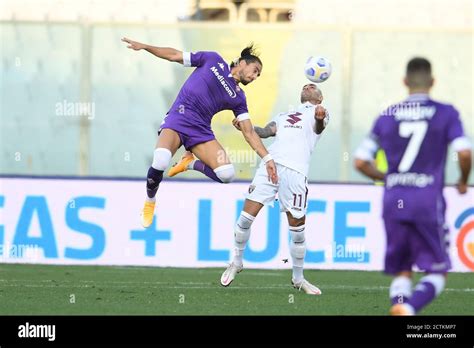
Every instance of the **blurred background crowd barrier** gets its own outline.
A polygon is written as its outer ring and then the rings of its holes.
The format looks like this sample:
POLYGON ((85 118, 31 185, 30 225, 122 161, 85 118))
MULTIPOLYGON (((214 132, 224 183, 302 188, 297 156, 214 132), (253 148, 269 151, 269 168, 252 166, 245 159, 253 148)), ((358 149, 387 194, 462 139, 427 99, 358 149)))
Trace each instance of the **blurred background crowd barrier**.
MULTIPOLYGON (((352 169, 353 152, 371 126, 378 113, 391 104, 402 100, 408 94, 402 83, 406 62, 414 56, 424 56, 432 62, 436 83, 432 94, 435 99, 452 104, 460 111, 466 133, 473 139, 473 54, 472 1, 425 0, 283 1, 179 1, 145 0, 139 1, 1 0, 0 36, 1 40, 1 132, 0 175, 34 175, 144 177, 151 162, 158 128, 183 83, 192 70, 157 58, 146 52, 129 50, 120 40, 123 36, 157 46, 166 46, 188 51, 208 50, 217 51, 230 63, 250 41, 258 45, 263 63, 263 74, 257 81, 245 87, 249 109, 254 124, 263 126, 277 113, 298 106, 300 89, 306 82, 303 72, 304 63, 310 55, 324 55, 333 63, 333 74, 329 80, 320 85, 324 95, 324 103, 331 113, 330 125, 315 151, 309 175, 310 181, 356 182, 365 180, 352 169)), ((231 126, 232 112, 223 112, 214 118, 213 125, 217 138, 227 150, 236 167, 238 179, 251 179, 255 170, 255 157, 241 135, 231 126)), ((447 182, 454 183, 458 177, 456 158, 451 152, 448 157, 447 182)), ((187 172, 182 177, 192 178, 200 175, 187 172)))

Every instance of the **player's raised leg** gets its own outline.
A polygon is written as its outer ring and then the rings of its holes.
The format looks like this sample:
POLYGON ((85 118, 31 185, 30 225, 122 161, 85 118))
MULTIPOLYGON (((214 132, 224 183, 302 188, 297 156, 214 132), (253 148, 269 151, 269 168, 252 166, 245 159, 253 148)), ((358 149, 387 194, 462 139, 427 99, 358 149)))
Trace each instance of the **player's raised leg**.
POLYGON ((193 152, 187 151, 186 151, 181 158, 179 162, 172 166, 168 172, 168 177, 172 177, 180 173, 185 171, 194 169, 193 166, 196 161, 196 159, 192 153, 193 152))
POLYGON ((195 170, 200 172, 217 182, 222 183, 227 183, 233 180, 233 167, 225 151, 216 139, 193 146, 192 151, 186 151, 179 162, 170 168, 168 175, 172 177, 182 172, 189 170, 195 170), (193 152, 199 158, 199 159, 194 158, 193 152))
MULTIPOLYGON (((449 231, 443 221, 418 221, 416 224, 416 235, 412 234, 412 247, 418 252, 414 261, 418 268, 425 271, 426 275, 420 279, 415 287, 411 296, 404 307, 415 314, 428 305, 440 295, 444 289, 448 270, 452 267, 448 251, 448 238, 449 231)), ((394 309, 392 306, 392 313, 394 309)))
POLYGON ((181 141, 177 132, 171 129, 163 129, 160 134, 154 153, 152 164, 147 173, 147 182, 146 186, 147 190, 147 196, 141 215, 141 220, 143 227, 147 228, 152 224, 154 215, 156 198, 155 198, 159 185, 162 180, 164 171, 167 167, 173 155, 181 145, 181 141))
POLYGON ((292 283, 293 287, 301 291, 302 289, 306 294, 317 295, 321 295, 321 290, 317 287, 306 280, 303 275, 304 263, 304 259, 306 254, 305 231, 305 216, 298 218, 293 217, 291 213, 287 211, 287 215, 291 239, 290 244, 290 252, 292 260, 292 283))
POLYGON ((191 149, 192 152, 198 159, 190 163, 193 169, 201 172, 213 180, 220 183, 229 183, 234 180, 235 173, 234 168, 229 159, 224 149, 217 140, 212 140, 193 146, 191 149))
MULTIPOLYGON (((446 274, 427 273, 424 277, 422 277, 414 289, 413 293, 405 302, 395 303, 392 302, 392 306, 390 310, 390 315, 414 315, 430 303, 443 291, 446 280, 446 274)), ((396 277, 389 291, 392 291, 392 287, 395 281, 399 280, 401 277, 396 277)), ((411 279, 410 284, 411 286, 411 279)))
POLYGON ((231 282, 235 279, 236 274, 242 271, 243 267, 243 254, 247 243, 250 237, 251 230, 251 226, 255 218, 263 206, 261 203, 245 199, 244 207, 235 225, 234 232, 234 253, 233 260, 221 276, 221 285, 225 286, 229 286, 231 282))

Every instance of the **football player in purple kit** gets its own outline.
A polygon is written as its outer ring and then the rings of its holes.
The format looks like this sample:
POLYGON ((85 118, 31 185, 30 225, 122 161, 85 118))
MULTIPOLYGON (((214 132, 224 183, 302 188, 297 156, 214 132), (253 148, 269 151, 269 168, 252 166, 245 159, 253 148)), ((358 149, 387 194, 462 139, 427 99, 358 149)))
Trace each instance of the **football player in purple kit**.
POLYGON ((458 111, 451 105, 438 102, 430 99, 429 92, 434 82, 431 72, 431 63, 424 58, 413 58, 408 63, 404 82, 409 90, 409 98, 388 108, 376 120, 369 136, 364 140, 355 153, 355 167, 363 174, 375 180, 385 181, 383 204, 383 216, 386 234, 385 272, 394 276, 389 292, 392 304, 390 315, 414 315, 431 302, 441 293, 445 285, 447 272, 451 266, 448 251, 448 231, 444 219, 446 205, 443 195, 444 175, 448 146, 457 152, 461 175, 457 185, 458 192, 462 194, 466 193, 471 164, 471 145, 464 133, 458 111), (385 150, 389 169, 385 175, 376 169, 373 164, 374 155, 379 148, 385 150), (413 264, 426 273, 412 290, 412 268, 413 264))
POLYGON ((276 183, 278 179, 275 164, 256 132, 250 120, 244 91, 239 87, 239 83, 246 85, 257 79, 262 72, 262 61, 254 54, 253 45, 248 46, 241 52, 241 56, 229 66, 218 53, 207 51, 192 53, 165 47, 156 47, 123 38, 122 41, 128 43, 128 48, 138 51, 143 49, 162 59, 196 68, 183 85, 175 101, 166 115, 161 125, 152 164, 148 171, 147 180, 147 196, 141 216, 142 224, 145 228, 150 226, 153 221, 155 205, 155 196, 164 173, 173 155, 183 145, 187 151, 175 173, 186 170, 189 166, 220 183, 230 183, 234 177, 234 169, 221 145, 216 139, 211 128, 211 119, 218 112, 224 110, 232 110, 235 116, 240 122, 244 138, 262 159, 265 164, 269 180, 276 183), (198 159, 194 158, 193 153, 198 159))

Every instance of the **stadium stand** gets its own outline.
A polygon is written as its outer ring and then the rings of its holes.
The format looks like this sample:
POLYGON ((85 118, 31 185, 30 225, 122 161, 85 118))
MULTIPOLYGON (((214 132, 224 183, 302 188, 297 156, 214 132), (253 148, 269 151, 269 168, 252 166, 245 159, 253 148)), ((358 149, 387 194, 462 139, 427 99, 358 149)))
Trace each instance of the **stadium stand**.
MULTIPOLYGON (((325 3, 325 15, 319 16, 320 0, 266 1, 182 0, 170 8, 165 0, 143 0, 139 8, 131 0, 88 0, 79 2, 70 0, 4 0, 1 5, 2 79, 1 99, 2 129, 1 173, 12 174, 63 175, 142 176, 151 159, 150 149, 154 147, 156 131, 182 83, 191 71, 178 65, 157 61, 153 56, 125 50, 120 38, 125 35, 158 45, 190 50, 217 50, 229 63, 250 40, 256 42, 261 49, 264 71, 258 82, 245 88, 254 124, 264 125, 275 113, 285 110, 298 101, 298 90, 305 81, 301 68, 308 55, 324 53, 334 64, 333 76, 321 86, 332 117, 325 139, 317 146, 315 157, 332 151, 342 156, 325 156, 325 161, 313 160, 310 172, 310 180, 345 181, 363 180, 350 166, 350 156, 378 112, 386 106, 404 97, 401 83, 403 62, 415 54, 431 57, 437 82, 432 94, 458 106, 470 137, 474 124, 472 110, 472 52, 464 50, 472 43, 470 1, 460 0, 457 4, 463 9, 457 21, 442 15, 437 5, 427 16, 402 16, 408 7, 414 12, 428 3, 386 0, 383 5, 392 9, 390 19, 375 15, 382 5, 374 0, 361 0, 361 8, 351 7, 356 15, 348 16, 340 0, 325 3), (80 103, 84 98, 94 104, 96 118, 87 120, 79 117, 57 115, 56 105, 66 102, 80 103), (215 21, 211 26, 201 25, 200 20, 215 21), (37 143, 32 142, 39 134, 46 140, 37 143), (373 6, 371 13, 360 10, 365 6, 373 6), (377 59, 367 59, 367 52, 373 52, 377 59), (18 155, 28 157, 28 161, 15 160, 18 155)), ((224 112, 212 121, 217 135, 223 146, 236 152, 248 149, 240 134, 230 126, 231 112, 224 112)), ((236 164, 238 178, 250 179, 255 169, 245 164, 236 164)), ((448 160, 447 179, 451 182, 456 180, 456 163, 448 160)), ((198 177, 196 173, 185 173, 184 177, 198 177)), ((436 2, 450 4, 447 0, 436 2)))

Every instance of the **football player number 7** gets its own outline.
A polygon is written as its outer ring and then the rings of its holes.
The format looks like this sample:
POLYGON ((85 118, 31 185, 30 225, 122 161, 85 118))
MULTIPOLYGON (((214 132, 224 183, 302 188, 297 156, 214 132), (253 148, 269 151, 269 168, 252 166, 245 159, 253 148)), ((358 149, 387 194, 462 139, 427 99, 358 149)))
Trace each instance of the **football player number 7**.
POLYGON ((413 122, 401 122, 399 126, 399 136, 406 138, 410 137, 408 145, 399 164, 398 172, 406 172, 410 169, 418 154, 422 143, 426 134, 428 127, 428 121, 417 121, 413 122))

